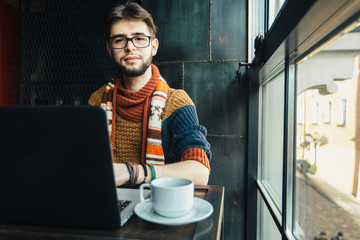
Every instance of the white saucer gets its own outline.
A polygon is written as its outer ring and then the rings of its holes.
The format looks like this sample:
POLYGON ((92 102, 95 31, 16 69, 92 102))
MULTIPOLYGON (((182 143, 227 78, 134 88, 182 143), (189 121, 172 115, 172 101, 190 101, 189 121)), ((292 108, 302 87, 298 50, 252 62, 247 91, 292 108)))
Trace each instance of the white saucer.
POLYGON ((164 217, 156 213, 152 206, 150 199, 144 201, 137 204, 134 211, 135 211, 136 215, 144 220, 158 224, 169 225, 173 226, 186 224, 195 222, 200 221, 206 218, 211 215, 213 211, 213 207, 208 201, 195 197, 194 198, 194 204, 192 208, 189 213, 182 217, 172 218, 164 217))

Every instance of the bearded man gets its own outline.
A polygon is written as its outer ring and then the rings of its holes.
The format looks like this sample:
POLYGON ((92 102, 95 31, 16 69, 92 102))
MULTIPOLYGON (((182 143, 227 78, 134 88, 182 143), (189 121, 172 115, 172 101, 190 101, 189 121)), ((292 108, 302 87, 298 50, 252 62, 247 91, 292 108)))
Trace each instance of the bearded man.
POLYGON ((117 186, 127 185, 132 187, 145 182, 151 182, 154 178, 171 177, 181 177, 191 179, 195 184, 204 185, 208 183, 210 168, 209 161, 211 157, 210 145, 206 139, 206 129, 199 124, 195 106, 185 91, 170 88, 156 66, 152 62, 152 58, 156 55, 159 45, 159 41, 156 37, 157 30, 152 17, 146 10, 136 3, 129 3, 122 5, 116 5, 105 18, 105 30, 108 40, 106 47, 110 56, 118 66, 118 70, 110 82, 102 87, 92 94, 89 100, 89 104, 102 107, 107 112, 109 132, 113 152, 115 180, 117 186))

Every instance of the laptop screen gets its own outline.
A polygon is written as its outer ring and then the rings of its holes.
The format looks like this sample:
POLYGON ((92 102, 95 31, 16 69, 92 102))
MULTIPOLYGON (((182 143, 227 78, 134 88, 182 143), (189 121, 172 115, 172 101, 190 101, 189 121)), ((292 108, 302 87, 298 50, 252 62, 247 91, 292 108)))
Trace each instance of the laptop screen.
POLYGON ((105 112, 100 107, 18 107, 0 107, 0 187, 1 191, 0 206, 0 223, 27 224, 89 228, 115 228, 120 226, 120 217, 118 211, 109 138, 107 128, 105 112))

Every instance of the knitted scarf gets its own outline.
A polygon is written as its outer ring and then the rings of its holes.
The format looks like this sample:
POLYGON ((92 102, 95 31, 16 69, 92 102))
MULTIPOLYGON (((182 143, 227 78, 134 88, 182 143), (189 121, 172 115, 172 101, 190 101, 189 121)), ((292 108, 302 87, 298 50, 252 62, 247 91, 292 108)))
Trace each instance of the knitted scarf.
POLYGON ((165 80, 161 77, 158 68, 153 64, 151 65, 152 73, 152 77, 143 88, 136 92, 132 92, 124 88, 122 81, 120 72, 117 73, 107 85, 101 99, 101 106, 106 112, 108 123, 108 129, 111 140, 111 145, 113 150, 116 148, 115 143, 115 130, 116 112, 121 115, 124 119, 134 122, 142 122, 142 145, 141 162, 152 165, 164 165, 164 155, 162 147, 161 132, 162 121, 161 120, 167 97, 169 87, 165 80))

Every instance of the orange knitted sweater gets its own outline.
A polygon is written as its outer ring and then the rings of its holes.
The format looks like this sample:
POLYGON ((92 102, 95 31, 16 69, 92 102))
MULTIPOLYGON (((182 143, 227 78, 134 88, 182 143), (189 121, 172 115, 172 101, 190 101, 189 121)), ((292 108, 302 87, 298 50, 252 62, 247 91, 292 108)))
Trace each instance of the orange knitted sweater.
MULTIPOLYGON (((141 162, 142 134, 142 122, 126 120, 118 113, 116 114, 115 141, 116 148, 114 152, 114 162, 119 163, 126 162, 126 161, 138 164, 141 162)), ((175 110, 188 106, 194 106, 194 104, 185 91, 169 88, 168 96, 162 118, 163 122, 171 116, 175 110)), ((180 155, 180 159, 174 161, 195 160, 200 162, 210 170, 209 157, 210 159, 211 153, 207 142, 202 146, 194 146, 186 148, 180 155)), ((105 85, 92 94, 89 100, 89 104, 96 106, 100 105, 102 95, 105 89, 105 85)))

